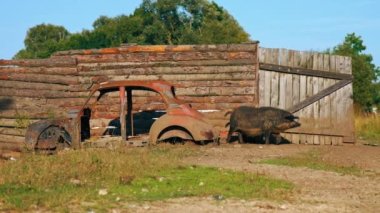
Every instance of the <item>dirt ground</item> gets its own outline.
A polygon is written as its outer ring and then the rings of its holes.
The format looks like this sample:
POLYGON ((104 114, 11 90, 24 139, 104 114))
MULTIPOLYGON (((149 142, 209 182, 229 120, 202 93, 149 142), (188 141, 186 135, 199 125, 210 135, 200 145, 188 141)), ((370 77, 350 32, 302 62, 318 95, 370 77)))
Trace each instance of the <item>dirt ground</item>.
POLYGON ((202 147, 201 155, 185 160, 190 164, 203 165, 259 173, 287 180, 295 184, 296 188, 293 198, 286 202, 279 202, 256 200, 241 200, 229 199, 218 201, 211 197, 201 198, 184 198, 133 205, 135 204, 126 205, 126 209, 136 212, 379 212, 380 208, 380 147, 373 147, 360 145, 328 146, 286 145, 240 145, 224 145, 217 147, 208 146, 202 147), (256 162, 261 159, 292 155, 302 152, 306 152, 312 149, 320 150, 326 160, 348 166, 355 165, 363 169, 367 174, 359 177, 348 175, 342 175, 332 172, 321 171, 304 168, 293 168, 289 167, 258 164, 256 162))
POLYGON ((139 203, 127 203, 120 209, 115 209, 111 212, 229 212, 379 212, 380 208, 380 147, 375 147, 360 145, 328 146, 294 145, 295 144, 277 145, 238 144, 230 145, 225 144, 220 146, 210 145, 199 147, 201 153, 185 160, 189 165, 202 165, 265 174, 273 177, 287 180, 295 184, 295 191, 289 201, 281 202, 258 200, 249 200, 229 199, 217 200, 212 197, 171 199, 163 201, 139 203), (364 170, 366 175, 360 176, 342 175, 338 173, 301 168, 295 168, 261 164, 256 163, 262 159, 294 155, 312 150, 319 150, 325 160, 342 165, 350 166, 354 165, 364 170))

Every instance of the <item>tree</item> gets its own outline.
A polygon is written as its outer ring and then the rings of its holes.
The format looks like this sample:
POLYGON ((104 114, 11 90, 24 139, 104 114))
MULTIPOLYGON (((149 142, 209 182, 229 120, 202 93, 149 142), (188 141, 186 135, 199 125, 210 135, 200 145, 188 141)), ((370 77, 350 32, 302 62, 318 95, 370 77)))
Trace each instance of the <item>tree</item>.
POLYGON ((354 78, 353 81, 353 100, 363 108, 367 108, 374 104, 379 100, 379 95, 380 95, 378 91, 379 87, 375 82, 380 75, 380 68, 374 65, 372 56, 363 52, 366 48, 361 37, 356 35, 355 33, 351 33, 346 36, 344 42, 340 44, 333 48, 332 53, 337 55, 350 56, 352 59, 352 73, 354 78))
POLYGON ((189 44, 232 43, 240 43, 249 41, 249 36, 229 13, 224 9, 215 3, 208 0, 143 0, 142 4, 130 16, 122 15, 112 18, 105 16, 100 16, 93 24, 93 30, 84 30, 80 33, 70 34, 62 27, 51 25, 39 25, 30 29, 25 40, 25 49, 20 51, 14 58, 40 58, 49 57, 54 51, 72 49, 79 49, 100 48, 118 46, 122 43, 153 44, 189 44), (57 38, 57 32, 61 33, 62 37, 57 38))
POLYGON ((24 58, 45 58, 50 56, 54 52, 63 48, 65 48, 61 46, 61 41, 67 39, 70 34, 63 26, 58 26, 50 24, 41 24, 36 26, 29 29, 27 33, 26 37, 24 41, 25 49, 20 50, 14 57, 15 59, 24 58))

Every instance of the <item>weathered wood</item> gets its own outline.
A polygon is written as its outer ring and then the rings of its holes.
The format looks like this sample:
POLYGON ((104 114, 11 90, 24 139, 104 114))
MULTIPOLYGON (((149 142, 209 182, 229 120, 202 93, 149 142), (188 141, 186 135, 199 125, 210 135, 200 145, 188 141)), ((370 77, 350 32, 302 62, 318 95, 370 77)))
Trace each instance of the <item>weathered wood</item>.
POLYGON ((348 74, 330 72, 319 70, 307 69, 295 68, 286 66, 282 66, 273 64, 268 64, 260 63, 260 68, 261 70, 265 70, 277 72, 292 74, 303 75, 316 77, 320 77, 333 79, 344 80, 348 80, 352 79, 352 75, 348 74))
POLYGON ((77 68, 75 67, 28 67, 10 66, 6 66, 4 67, 0 66, 0 73, 11 73, 9 72, 16 73, 33 73, 37 74, 62 75, 77 75, 78 73, 77 68))
POLYGON ((77 77, 73 76, 68 76, 50 75, 42 74, 22 73, 13 73, 9 72, 11 73, 0 73, 0 80, 8 80, 19 81, 30 82, 49 83, 53 83, 67 85, 74 85, 79 83, 79 81, 77 77))
POLYGON ((26 129, 16 128, 10 128, 0 127, 0 135, 8 135, 21 136, 25 136, 26 129))
POLYGON ((21 128, 25 128, 30 124, 39 120, 26 118, 22 117, 20 117, 16 119, 10 119, 0 118, 0 127, 7 127, 14 128, 12 127, 21 128))
POLYGON ((196 52, 183 52, 180 54, 175 54, 168 52, 159 53, 151 52, 145 52, 141 53, 115 54, 89 55, 76 55, 75 57, 79 63, 96 63, 119 62, 134 62, 149 61, 154 62, 177 61, 183 61, 206 60, 232 60, 247 59, 256 60, 257 55, 251 52, 196 52))
POLYGON ((11 66, 15 66, 36 67, 73 67, 77 65, 77 62, 75 58, 71 57, 55 57, 57 58, 40 59, 36 59, 16 60, 0 60, 0 67, 11 66))
POLYGON ((108 69, 104 69, 96 71, 80 72, 81 76, 115 75, 150 75, 173 74, 207 74, 230 73, 237 73, 255 71, 256 69, 256 65, 250 64, 249 65, 217 66, 190 66, 172 67, 166 66, 168 67, 150 67, 128 68, 108 69))
POLYGON ((175 53, 182 52, 236 52, 243 51, 252 52, 256 52, 258 48, 258 42, 254 42, 250 44, 230 44, 208 45, 146 45, 142 46, 138 45, 127 45, 115 48, 94 49, 86 50, 75 50, 63 51, 57 52, 52 55, 55 57, 60 57, 70 55, 91 55, 114 54, 126 54, 142 52, 147 52, 160 53, 171 52, 175 53))
MULTIPOLYGON (((303 108, 304 108, 314 103, 324 97, 330 94, 351 83, 351 80, 342 80, 332 86, 329 87, 308 98, 296 105, 288 109, 291 112, 296 112, 303 108)), ((315 85, 314 83, 311 85, 315 85)))
POLYGON ((278 107, 279 103, 279 73, 273 72, 271 74, 271 83, 270 98, 271 96, 270 102, 270 106, 274 107, 278 107))
POLYGON ((70 98, 83 97, 87 97, 89 93, 87 92, 66 92, 62 91, 42 90, 30 90, 24 89, 26 90, 21 89, 7 88, 2 88, 0 91, 0 96, 12 96, 21 97, 42 98, 70 98))
POLYGON ((271 106, 271 83, 272 81, 271 76, 271 72, 267 72, 261 71, 259 72, 264 72, 265 78, 265 83, 264 94, 265 92, 264 97, 265 95, 264 100, 265 98, 263 105, 261 106, 271 106))

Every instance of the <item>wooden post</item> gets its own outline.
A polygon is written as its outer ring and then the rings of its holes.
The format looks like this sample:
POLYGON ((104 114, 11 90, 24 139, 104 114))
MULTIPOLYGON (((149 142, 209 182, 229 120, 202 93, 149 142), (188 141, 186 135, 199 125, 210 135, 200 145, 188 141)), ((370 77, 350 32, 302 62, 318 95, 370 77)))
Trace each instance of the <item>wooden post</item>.
POLYGON ((120 105, 120 116, 121 132, 122 140, 126 140, 127 139, 126 130, 126 117, 125 100, 125 87, 121 86, 123 87, 119 87, 120 105))
POLYGON ((131 89, 127 89, 127 120, 130 128, 130 132, 131 136, 134 136, 134 132, 133 117, 133 110, 132 95, 132 91, 131 89))

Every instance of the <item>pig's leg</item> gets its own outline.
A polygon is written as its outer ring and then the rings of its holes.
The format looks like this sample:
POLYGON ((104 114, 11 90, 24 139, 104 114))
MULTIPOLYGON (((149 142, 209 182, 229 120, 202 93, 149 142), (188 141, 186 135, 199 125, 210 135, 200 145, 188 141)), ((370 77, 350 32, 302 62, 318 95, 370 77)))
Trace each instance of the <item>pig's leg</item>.
POLYGON ((230 129, 227 136, 227 143, 229 143, 233 132, 231 128, 230 129))
POLYGON ((243 133, 239 132, 238 136, 239 138, 239 143, 241 144, 245 143, 243 137, 243 133))
POLYGON ((276 144, 278 145, 282 142, 282 138, 280 134, 276 134, 275 136, 276 140, 276 144))
POLYGON ((270 132, 268 131, 266 131, 264 135, 265 137, 265 144, 269 144, 270 142, 270 132))

